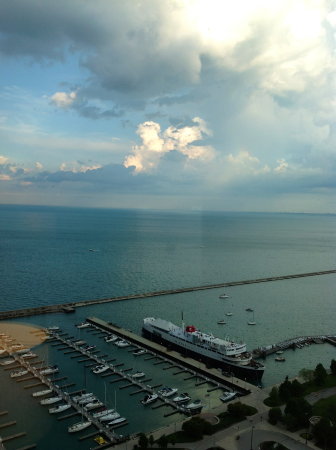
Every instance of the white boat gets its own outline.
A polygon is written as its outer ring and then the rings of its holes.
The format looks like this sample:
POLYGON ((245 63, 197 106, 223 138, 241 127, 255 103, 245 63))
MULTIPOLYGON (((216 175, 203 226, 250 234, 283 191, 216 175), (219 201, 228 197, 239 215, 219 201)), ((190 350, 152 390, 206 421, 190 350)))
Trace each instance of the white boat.
POLYGON ((196 400, 192 402, 187 404, 184 408, 190 411, 191 412, 195 413, 196 412, 200 412, 202 409, 204 405, 202 404, 201 400, 196 400))
POLYGON ((109 366, 107 365, 99 365, 95 366, 92 370, 92 372, 95 374, 99 374, 104 372, 108 370, 109 368, 109 366))
POLYGON ((109 335, 104 338, 104 341, 108 343, 115 342, 118 338, 118 337, 112 334, 113 335, 109 335))
POLYGON ((93 414, 92 413, 93 418, 99 419, 99 418, 112 413, 116 411, 113 409, 105 409, 105 410, 97 412, 93 414))
POLYGON ((21 355, 21 358, 27 359, 29 358, 33 358, 37 357, 37 354, 34 353, 30 351, 28 352, 27 352, 21 355))
POLYGON ((71 433, 78 432, 83 430, 87 428, 91 425, 91 421, 80 421, 82 422, 78 422, 68 427, 68 432, 71 433))
POLYGON ((43 368, 40 372, 41 375, 46 375, 53 374, 59 372, 59 370, 57 366, 55 364, 54 366, 48 367, 44 369, 43 368))
POLYGON ((83 322, 81 323, 76 325, 76 327, 80 329, 82 328, 86 328, 90 326, 91 325, 87 322, 83 322))
POLYGON ((280 362, 284 362, 286 360, 285 357, 279 356, 275 358, 275 361, 280 362))
POLYGON ((228 323, 224 320, 220 320, 216 323, 219 324, 225 324, 228 323))
POLYGON ((84 408, 87 412, 88 411, 99 408, 105 405, 104 404, 104 403, 97 399, 98 400, 96 400, 85 405, 84 408))
POLYGON ((232 392, 226 391, 228 392, 224 392, 222 396, 220 398, 221 401, 226 402, 230 401, 231 400, 236 397, 237 393, 233 391, 232 392))
POLYGON ((283 351, 282 350, 278 350, 277 352, 276 350, 276 354, 281 355, 279 354, 283 354, 283 351))
POLYGON ((232 312, 228 312, 227 311, 226 316, 231 316, 234 314, 232 312))
POLYGON ((52 408, 49 408, 49 413, 52 414, 56 414, 62 412, 71 408, 71 405, 69 404, 62 404, 52 408))
POLYGON ((74 402, 78 402, 83 399, 88 397, 92 397, 93 395, 93 393, 83 393, 83 394, 72 397, 72 399, 74 402))
POLYGON ((146 353, 146 350, 142 349, 139 349, 137 350, 132 353, 134 356, 138 356, 146 353))
POLYGON ((131 344, 128 341, 124 340, 120 340, 116 342, 115 341, 115 345, 122 348, 129 346, 131 344))
POLYGON ((182 403, 190 401, 191 399, 188 393, 183 393, 173 398, 173 401, 176 403, 182 403))
POLYGON ((138 371, 140 372, 134 372, 136 373, 129 375, 133 378, 141 378, 145 377, 145 373, 143 372, 142 372, 138 371))
POLYGON ((235 375, 244 379, 253 379, 254 382, 261 380, 265 367, 259 362, 253 359, 251 352, 247 351, 246 343, 242 342, 235 342, 227 337, 224 339, 216 337, 210 333, 205 333, 199 330, 193 325, 189 325, 180 327, 166 320, 152 317, 148 317, 143 320, 143 326, 142 331, 144 336, 151 340, 165 345, 172 349, 206 363, 225 371, 229 371, 235 375))
POLYGON ((97 419, 101 422, 105 422, 110 421, 116 419, 120 417, 120 414, 117 412, 114 412, 103 415, 97 419))
POLYGON ((41 400, 40 403, 42 405, 47 405, 51 404, 56 403, 63 400, 64 399, 60 396, 55 396, 57 397, 51 397, 41 400))
POLYGON ((53 392, 52 389, 46 389, 44 390, 39 391, 32 393, 33 398, 34 397, 41 397, 49 394, 53 392))
POLYGON ((113 420, 106 425, 111 426, 119 424, 125 422, 127 419, 123 417, 119 417, 119 418, 113 420))
POLYGON ((222 299, 229 298, 229 296, 228 295, 224 293, 224 294, 219 295, 219 298, 222 299))
POLYGON ((17 370, 10 372, 10 377, 13 378, 20 377, 27 374, 28 372, 28 370, 26 369, 17 369, 17 370))
POLYGON ((60 330, 60 327, 56 326, 52 326, 50 327, 49 328, 48 326, 47 331, 51 331, 51 332, 60 330))
POLYGON ((2 366, 13 364, 15 361, 15 359, 10 359, 6 360, 2 362, 1 363, 2 366))
POLYGON ((158 389, 158 394, 159 394, 164 397, 169 397, 175 394, 178 390, 178 388, 177 388, 164 387, 159 390, 158 389))
POLYGON ((155 394, 147 394, 141 401, 141 402, 143 405, 147 405, 154 402, 158 399, 158 395, 154 393, 155 394))
POLYGON ((254 319, 254 310, 253 312, 253 316, 252 320, 248 321, 248 325, 256 325, 256 323, 254 319))
POLYGON ((93 394, 92 396, 83 398, 78 401, 77 403, 80 405, 85 405, 96 400, 96 398, 93 394))

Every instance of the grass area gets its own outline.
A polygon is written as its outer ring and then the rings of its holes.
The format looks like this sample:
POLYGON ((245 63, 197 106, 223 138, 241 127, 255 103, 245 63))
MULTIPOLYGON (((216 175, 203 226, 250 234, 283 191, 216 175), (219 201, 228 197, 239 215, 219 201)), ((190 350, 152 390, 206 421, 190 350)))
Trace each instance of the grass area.
POLYGON ((329 417, 331 411, 336 411, 336 395, 323 399, 321 399, 313 405, 313 414, 319 416, 329 417))
MULTIPOLYGON (((235 416, 227 412, 222 413, 218 415, 219 423, 214 425, 208 424, 207 430, 206 434, 211 435, 221 430, 229 427, 246 419, 246 417, 256 414, 258 412, 257 409, 248 405, 243 405, 244 416, 235 416)), ((180 443, 195 442, 199 440, 199 438, 195 438, 191 436, 182 430, 167 436, 168 441, 171 443, 180 443)))
POLYGON ((322 385, 318 385, 312 381, 303 383, 304 391, 304 395, 310 394, 310 393, 314 392, 318 392, 318 391, 336 386, 336 376, 331 374, 328 374, 326 378, 325 383, 322 385))

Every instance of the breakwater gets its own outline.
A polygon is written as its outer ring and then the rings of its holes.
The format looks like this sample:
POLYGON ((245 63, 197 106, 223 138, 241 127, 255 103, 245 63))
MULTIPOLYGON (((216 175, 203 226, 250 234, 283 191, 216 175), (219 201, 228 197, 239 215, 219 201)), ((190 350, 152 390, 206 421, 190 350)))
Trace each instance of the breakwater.
POLYGON ((277 276, 248 280, 225 282, 214 284, 165 290, 143 293, 132 294, 123 296, 101 299, 86 300, 53 305, 47 305, 38 307, 4 311, 0 311, 0 320, 11 319, 20 317, 24 317, 43 314, 62 312, 68 313, 73 312, 75 308, 97 304, 107 303, 111 302, 149 298, 157 296, 180 294, 189 292, 205 290, 217 289, 221 288, 260 283, 270 282, 325 275, 336 274, 336 269, 332 270, 313 272, 298 274, 294 274, 277 276))

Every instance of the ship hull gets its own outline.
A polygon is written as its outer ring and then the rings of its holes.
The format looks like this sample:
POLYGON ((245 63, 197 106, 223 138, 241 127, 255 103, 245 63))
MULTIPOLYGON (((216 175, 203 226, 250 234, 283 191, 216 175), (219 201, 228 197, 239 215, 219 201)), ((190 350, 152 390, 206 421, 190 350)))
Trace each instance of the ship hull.
POLYGON ((209 367, 217 368, 231 375, 243 380, 247 380, 255 384, 259 384, 262 378, 264 371, 264 367, 260 368, 256 368, 249 366, 236 365, 224 360, 219 360, 207 355, 194 351, 189 345, 189 348, 184 347, 175 342, 171 339, 169 334, 155 330, 154 332, 143 327, 142 332, 145 337, 157 343, 165 346, 172 350, 178 351, 181 355, 192 358, 198 361, 201 361, 209 367))

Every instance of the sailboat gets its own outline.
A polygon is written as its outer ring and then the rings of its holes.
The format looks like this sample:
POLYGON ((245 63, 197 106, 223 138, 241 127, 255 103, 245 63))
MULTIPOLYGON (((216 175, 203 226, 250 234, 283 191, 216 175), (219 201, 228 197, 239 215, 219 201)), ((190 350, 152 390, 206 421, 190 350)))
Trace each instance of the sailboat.
POLYGON ((253 317, 251 321, 248 321, 248 325, 256 325, 256 323, 254 319, 254 310, 253 313, 253 317))

